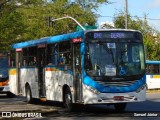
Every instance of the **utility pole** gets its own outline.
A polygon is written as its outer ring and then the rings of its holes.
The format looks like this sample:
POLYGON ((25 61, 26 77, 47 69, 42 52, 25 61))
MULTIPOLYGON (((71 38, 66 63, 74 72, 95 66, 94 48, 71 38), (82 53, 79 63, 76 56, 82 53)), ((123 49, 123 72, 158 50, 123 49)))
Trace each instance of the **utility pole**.
POLYGON ((129 28, 128 27, 128 0, 125 0, 125 13, 126 11, 125 16, 125 29, 129 28))

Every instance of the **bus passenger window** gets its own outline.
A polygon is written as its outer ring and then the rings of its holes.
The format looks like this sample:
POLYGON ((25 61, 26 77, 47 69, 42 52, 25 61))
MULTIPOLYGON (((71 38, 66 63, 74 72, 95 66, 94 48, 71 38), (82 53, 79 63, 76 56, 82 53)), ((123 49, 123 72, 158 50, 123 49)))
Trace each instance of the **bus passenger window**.
POLYGON ((63 54, 61 54, 59 60, 59 64, 65 64, 65 56, 64 58, 63 54))
POLYGON ((67 56, 67 64, 71 64, 71 54, 70 52, 67 56))
POLYGON ((23 66, 27 66, 26 60, 24 58, 23 62, 23 66))
POLYGON ((14 61, 16 61, 15 56, 15 51, 10 51, 9 55, 10 59, 9 66, 11 67, 15 67, 16 66, 16 62, 14 61))
POLYGON ((50 65, 57 65, 59 63, 58 54, 58 44, 57 43, 55 44, 51 44, 47 45, 47 64, 50 65))
POLYGON ((146 73, 149 74, 150 72, 150 66, 148 64, 146 67, 146 73))
POLYGON ((35 66, 37 63, 36 57, 33 57, 32 65, 35 66))
POLYGON ((15 65, 15 60, 12 59, 10 65, 10 67, 14 67, 15 65))
POLYGON ((71 64, 71 43, 68 41, 64 42, 59 44, 59 62, 58 60, 59 64, 65 64, 66 65, 71 64))

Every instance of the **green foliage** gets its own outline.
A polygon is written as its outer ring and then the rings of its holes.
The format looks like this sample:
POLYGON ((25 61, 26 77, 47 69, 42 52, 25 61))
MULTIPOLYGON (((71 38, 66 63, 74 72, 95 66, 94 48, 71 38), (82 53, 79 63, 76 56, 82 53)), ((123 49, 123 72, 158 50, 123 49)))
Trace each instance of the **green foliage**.
POLYGON ((95 1, 91 0, 75 0, 76 3, 78 3, 78 5, 87 10, 91 11, 92 9, 97 10, 98 7, 102 4, 108 4, 109 3, 108 0, 93 0, 95 1))
POLYGON ((22 20, 21 16, 18 12, 14 11, 15 12, 12 12, 3 16, 0 20, 0 45, 2 46, 1 49, 6 49, 10 46, 7 46, 11 44, 15 42, 13 41, 19 41, 19 38, 17 37, 20 37, 22 32, 23 32, 24 28, 24 26, 21 20, 22 20))
POLYGON ((107 3, 107 0, 98 0, 95 2, 91 2, 88 0, 75 0, 74 2, 70 2, 67 0, 49 0, 36 0, 12 0, 8 1, 6 0, 2 0, 2 2, 0 2, 0 30, 1 28, 0 35, 0 45, 5 47, 2 49, 8 49, 11 44, 18 42, 36 39, 38 39, 42 37, 51 36, 75 31, 77 24, 71 20, 70 19, 66 19, 60 20, 55 22, 53 28, 48 26, 46 26, 46 17, 49 16, 53 18, 51 19, 67 16, 71 16, 77 20, 83 25, 95 25, 96 21, 96 16, 94 12, 92 12, 92 9, 97 9, 99 5, 103 3, 107 3))

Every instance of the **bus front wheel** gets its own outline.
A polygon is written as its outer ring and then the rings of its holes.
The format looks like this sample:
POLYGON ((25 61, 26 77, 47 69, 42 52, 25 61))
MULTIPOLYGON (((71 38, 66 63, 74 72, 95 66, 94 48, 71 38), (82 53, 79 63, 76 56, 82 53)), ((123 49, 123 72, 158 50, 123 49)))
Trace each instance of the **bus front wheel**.
POLYGON ((64 104, 67 110, 68 112, 69 110, 69 112, 73 110, 73 106, 71 93, 69 88, 67 88, 64 93, 64 104))
POLYGON ((7 93, 7 97, 12 98, 15 96, 13 93, 9 92, 7 93))
POLYGON ((114 106, 117 112, 118 111, 124 111, 126 107, 127 103, 118 103, 114 104, 114 106))
POLYGON ((31 90, 29 86, 27 86, 26 89, 26 93, 27 103, 32 103, 32 95, 31 90))

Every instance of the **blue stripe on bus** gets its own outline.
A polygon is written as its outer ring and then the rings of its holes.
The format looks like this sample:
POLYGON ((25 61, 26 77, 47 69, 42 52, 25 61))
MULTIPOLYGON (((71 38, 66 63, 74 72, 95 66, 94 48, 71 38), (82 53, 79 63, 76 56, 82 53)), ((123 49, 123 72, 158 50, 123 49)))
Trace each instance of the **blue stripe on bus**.
POLYGON ((96 89, 100 92, 105 93, 109 92, 112 93, 120 93, 131 92, 135 91, 140 87, 146 83, 146 82, 145 76, 141 78, 143 79, 141 79, 133 84, 134 85, 128 86, 106 86, 106 87, 102 85, 99 84, 91 78, 85 74, 84 77, 83 83, 87 85, 92 87, 92 88, 96 89))
POLYGON ((160 64, 160 61, 154 61, 146 60, 146 64, 160 64))
POLYGON ((74 38, 78 38, 81 37, 84 41, 84 31, 77 31, 79 32, 75 32, 61 35, 48 37, 39 39, 37 40, 32 40, 20 43, 14 44, 13 43, 12 48, 16 49, 19 48, 29 47, 36 46, 40 44, 45 44, 54 43, 62 41, 70 40, 74 38))

